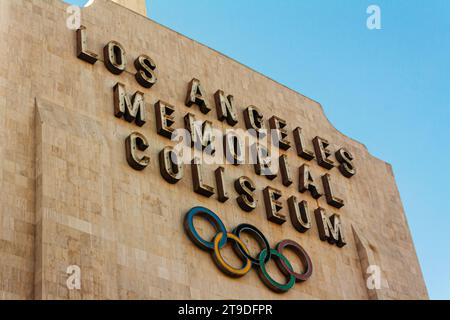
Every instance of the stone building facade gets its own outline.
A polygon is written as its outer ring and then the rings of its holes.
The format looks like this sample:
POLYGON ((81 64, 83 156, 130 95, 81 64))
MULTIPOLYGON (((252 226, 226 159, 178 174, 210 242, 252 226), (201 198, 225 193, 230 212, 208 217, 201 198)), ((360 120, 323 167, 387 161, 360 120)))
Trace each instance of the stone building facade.
MULTIPOLYGON (((160 25, 139 14, 107 0, 97 0, 80 14, 82 26, 78 31, 67 28, 67 4, 57 0, 0 0, 0 56, 5 60, 0 66, 0 299, 424 299, 428 296, 390 164, 370 155, 365 146, 340 133, 327 119, 320 104, 283 86, 219 53, 160 25), (292 185, 281 172, 273 179, 257 174, 253 165, 209 164, 198 166, 184 165, 181 179, 171 183, 163 176, 161 150, 176 143, 163 135, 161 117, 173 116, 173 128, 184 128, 188 113, 222 131, 234 128, 245 129, 256 122, 277 127, 277 119, 285 120, 289 149, 278 151, 288 160, 292 185), (242 223, 254 225, 262 232, 273 247, 282 240, 288 239, 300 244, 311 260, 312 272, 306 281, 298 282, 283 293, 272 290, 253 266, 243 277, 231 277, 216 266, 210 252, 199 249, 186 233, 185 214, 195 207, 207 208, 219 216, 229 232, 242 223), (236 199, 247 195, 235 185, 241 176, 253 181, 256 208, 248 212, 236 199), (295 225, 295 212, 302 200, 307 203, 310 225, 302 232, 295 225), (221 101, 225 107, 228 95, 232 95, 237 125, 218 118, 221 101), (120 96, 119 86, 133 103, 143 96, 144 106, 134 115, 120 96), (79 288, 70 287, 69 278, 79 274, 79 288), (248 106, 257 106, 259 112, 246 111, 248 106), (311 185, 323 196, 315 197, 311 185), (218 167, 223 167, 222 176, 217 177, 218 167), (141 135, 145 140, 133 138, 133 133, 141 135), (282 197, 278 198, 271 190, 278 190, 282 197), (370 284, 379 284, 379 289, 373 289, 370 284), (307 151, 315 158, 308 161, 307 151)), ((265 267, 275 282, 283 283, 293 278, 281 272, 274 255, 265 267)), ((282 252, 297 273, 306 268, 304 256, 288 248, 282 252)), ((196 217, 193 226, 204 239, 211 240, 216 233, 207 220, 196 217)), ((237 256, 228 244, 221 249, 227 264, 237 267, 248 259, 237 256)), ((259 249, 250 233, 241 238, 253 257, 259 249)))

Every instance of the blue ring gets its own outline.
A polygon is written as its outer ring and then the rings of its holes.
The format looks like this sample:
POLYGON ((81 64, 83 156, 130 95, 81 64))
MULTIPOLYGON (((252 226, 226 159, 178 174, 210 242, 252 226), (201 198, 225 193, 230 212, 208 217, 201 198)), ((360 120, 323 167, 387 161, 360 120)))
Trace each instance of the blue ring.
POLYGON ((221 220, 215 213, 208 209, 203 207, 194 207, 187 212, 185 216, 184 222, 184 226, 185 230, 189 237, 200 249, 209 251, 214 250, 214 241, 207 241, 200 237, 193 224, 193 219, 195 215, 200 215, 207 219, 215 228, 217 232, 222 232, 223 236, 219 244, 219 249, 223 248, 227 242, 228 239, 226 235, 227 231, 225 226, 221 220))

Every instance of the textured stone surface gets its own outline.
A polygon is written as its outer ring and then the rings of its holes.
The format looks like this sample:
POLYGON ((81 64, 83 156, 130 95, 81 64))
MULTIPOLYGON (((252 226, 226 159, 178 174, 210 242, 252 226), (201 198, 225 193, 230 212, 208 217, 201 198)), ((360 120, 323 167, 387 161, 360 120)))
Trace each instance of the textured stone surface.
POLYGON ((146 16, 147 14, 147 10, 145 0, 111 0, 134 11, 142 15, 146 16))
MULTIPOLYGON (((89 47, 103 58, 102 49, 109 40, 117 40, 125 46, 129 62, 127 71, 119 76, 111 74, 100 60, 93 66, 76 58, 75 32, 66 28, 66 4, 56 0, 0 1, 0 55, 6 60, 0 66, 0 298, 5 299, 134 299, 182 298, 247 299, 399 299, 428 298, 427 293, 390 165, 370 155, 363 145, 343 135, 330 124, 319 104, 210 49, 133 12, 108 1, 100 0, 82 12, 82 23, 87 27, 89 47), (175 106, 176 127, 183 127, 183 116, 192 111, 198 119, 210 120, 216 128, 227 129, 229 125, 218 121, 214 110, 208 115, 202 115, 197 107, 187 108, 184 103, 188 84, 194 77, 200 79, 208 95, 210 105, 214 106, 213 94, 219 89, 234 95, 239 111, 239 129, 244 127, 242 112, 250 104, 260 107, 267 119, 275 115, 287 120, 290 129, 301 126, 311 150, 311 141, 316 135, 329 139, 332 151, 344 146, 353 153, 358 174, 350 179, 343 177, 336 168, 328 171, 313 161, 309 163, 316 176, 331 172, 337 195, 345 200, 345 206, 338 210, 329 206, 323 197, 317 200, 297 191, 297 168, 305 162, 292 149, 286 152, 294 174, 294 185, 284 187, 279 177, 272 181, 255 175, 252 166, 226 166, 225 180, 231 199, 222 205, 214 196, 208 199, 193 192, 190 167, 186 167, 185 178, 176 185, 168 185, 160 175, 157 155, 162 148, 174 143, 157 135, 153 104, 160 99, 175 106), (226 276, 214 265, 210 255, 194 246, 184 233, 182 223, 185 211, 200 204, 216 212, 230 230, 243 222, 254 224, 265 233, 272 245, 283 239, 292 239, 302 244, 312 258, 314 269, 312 277, 282 296, 266 289, 253 270, 243 278, 233 279, 226 276), (290 221, 280 226, 266 220, 261 191, 268 185, 283 191, 284 212, 287 216, 287 198, 292 195, 307 201, 313 210, 318 206, 341 215, 348 244, 342 249, 319 240, 316 222, 306 234, 297 233, 290 221), (131 93, 140 90, 146 94, 148 123, 141 128, 113 116, 113 87, 120 80, 131 93), (151 158, 150 166, 140 173, 127 165, 123 141, 134 130, 149 138, 150 146, 146 152, 151 158), (251 177, 257 184, 258 208, 249 214, 241 210, 235 200, 234 180, 243 175, 251 177), (158 83, 152 89, 143 89, 135 80, 133 62, 139 54, 147 54, 157 62, 158 83), (385 287, 374 294, 366 290, 364 267, 374 263, 381 267, 385 287), (79 264, 82 274, 82 290, 69 291, 66 286, 66 267, 79 264)), ((206 166, 204 179, 214 185, 213 170, 218 166, 206 166)), ((232 252, 225 252, 234 263, 232 252)))

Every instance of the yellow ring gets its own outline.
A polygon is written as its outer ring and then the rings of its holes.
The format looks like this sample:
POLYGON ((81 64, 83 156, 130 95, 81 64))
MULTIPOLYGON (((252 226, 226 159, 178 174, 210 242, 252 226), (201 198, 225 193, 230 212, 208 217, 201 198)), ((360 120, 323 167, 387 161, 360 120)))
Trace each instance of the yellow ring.
MULTIPOLYGON (((219 245, 224 234, 221 232, 215 236, 214 241, 214 246, 213 257, 216 264, 223 272, 233 277, 241 277, 248 273, 251 268, 252 264, 250 260, 245 257, 245 261, 243 267, 239 269, 233 267, 228 264, 223 258, 220 253, 219 245)), ((238 237, 232 233, 227 233, 227 238, 234 241, 248 254, 248 250, 244 243, 238 237)))

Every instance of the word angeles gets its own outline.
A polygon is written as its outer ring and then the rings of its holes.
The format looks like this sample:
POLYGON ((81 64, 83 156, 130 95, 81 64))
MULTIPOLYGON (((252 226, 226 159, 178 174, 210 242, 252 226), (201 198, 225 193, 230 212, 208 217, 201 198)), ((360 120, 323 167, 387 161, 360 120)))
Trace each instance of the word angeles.
MULTIPOLYGON (((162 178, 171 184, 175 184, 185 178, 185 165, 191 166, 193 191, 207 198, 215 196, 221 204, 232 198, 226 180, 225 163, 236 167, 251 164, 256 175, 263 176, 271 181, 278 177, 286 189, 296 185, 296 190, 315 204, 317 199, 324 197, 328 205, 335 209, 341 209, 345 203, 336 193, 331 172, 338 172, 344 177, 350 179, 356 174, 353 154, 344 147, 332 149, 332 145, 327 139, 317 136, 310 140, 306 139, 300 126, 289 132, 287 121, 275 115, 267 119, 258 107, 251 105, 243 110, 245 129, 233 128, 240 122, 233 96, 220 90, 208 97, 200 80, 193 78, 187 86, 187 92, 184 104, 190 108, 196 105, 201 113, 208 114, 212 109, 210 100, 214 101, 218 121, 226 123, 230 128, 224 132, 214 129, 211 120, 198 121, 194 113, 188 112, 183 117, 184 128, 175 129, 177 109, 169 103, 159 100, 154 105, 157 134, 169 140, 179 142, 174 146, 166 146, 158 153, 159 168, 162 178), (298 179, 294 179, 292 161, 286 153, 295 144, 296 158, 301 160, 302 164, 296 167, 298 179), (209 172, 214 173, 215 186, 206 180, 205 167, 214 164, 220 164, 209 172), (320 168, 314 169, 310 162, 314 160, 320 168), (320 178, 314 170, 321 170, 320 178), (208 162, 209 157, 213 157, 213 161, 208 162), (248 149, 247 157, 244 149, 248 149)), ((103 59, 105 67, 114 75, 121 75, 125 70, 132 73, 138 85, 148 90, 157 84, 157 66, 153 59, 144 54, 137 56, 132 64, 135 70, 131 72, 125 48, 118 41, 110 41, 103 47, 103 59)), ((139 90, 130 96, 123 84, 119 82, 112 88, 112 95, 114 116, 142 128, 147 122, 145 94, 139 90)), ((343 247, 346 243, 339 214, 330 214, 320 206, 313 211, 321 240, 343 247)), ((151 140, 139 132, 133 132, 125 140, 125 153, 128 164, 137 171, 142 171, 151 165, 148 150, 151 140)), ((276 224, 281 225, 287 221, 287 216, 284 212, 283 191, 268 185, 261 188, 267 219, 276 224)), ((299 232, 304 233, 311 229, 312 225, 308 199, 299 200, 297 194, 290 194, 286 201, 290 219, 294 228, 299 232)), ((246 176, 234 177, 234 188, 237 194, 236 202, 243 211, 250 212, 258 208, 257 186, 253 180, 246 176)), ((87 29, 83 25, 76 31, 77 51, 78 58, 94 66, 99 59, 98 54, 88 50, 87 29)), ((269 250, 265 255, 270 256, 269 250)))
POLYGON ((281 293, 286 292, 293 287, 295 283, 305 281, 311 276, 313 269, 312 263, 310 258, 304 249, 297 243, 291 240, 285 240, 278 243, 275 249, 271 248, 267 239, 261 231, 255 227, 249 224, 239 224, 232 232, 228 232, 223 223, 217 215, 210 210, 202 207, 195 207, 188 211, 184 220, 184 227, 189 237, 200 249, 212 252, 212 256, 215 263, 220 270, 231 277, 241 277, 245 275, 250 271, 252 267, 256 268, 261 279, 268 288, 276 292, 281 293), (212 241, 207 241, 200 237, 194 226, 193 221, 195 216, 200 216, 204 218, 213 225, 217 232, 212 241), (232 241, 234 251, 243 262, 242 268, 236 268, 227 263, 221 254, 220 250, 226 245, 228 241, 232 241), (296 273, 293 268, 290 262, 283 254, 284 248, 288 248, 297 254, 305 267, 305 273, 296 273), (253 237, 262 248, 257 257, 251 257, 249 250, 239 236, 244 232, 253 237), (286 283, 280 283, 274 280, 267 272, 266 265, 272 257, 281 271, 286 277, 286 283))

